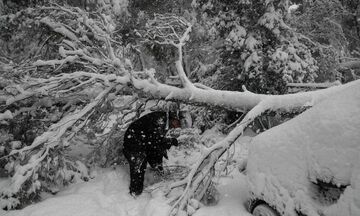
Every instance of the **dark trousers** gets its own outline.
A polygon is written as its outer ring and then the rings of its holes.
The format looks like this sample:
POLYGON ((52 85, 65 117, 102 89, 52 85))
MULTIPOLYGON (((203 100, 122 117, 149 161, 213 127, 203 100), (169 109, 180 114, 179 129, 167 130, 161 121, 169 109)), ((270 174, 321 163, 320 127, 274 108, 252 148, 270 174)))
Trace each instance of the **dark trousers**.
POLYGON ((129 189, 131 194, 135 195, 139 195, 141 194, 143 190, 144 178, 145 172, 147 165, 146 153, 142 152, 123 151, 125 158, 128 160, 130 168, 130 185, 129 189))

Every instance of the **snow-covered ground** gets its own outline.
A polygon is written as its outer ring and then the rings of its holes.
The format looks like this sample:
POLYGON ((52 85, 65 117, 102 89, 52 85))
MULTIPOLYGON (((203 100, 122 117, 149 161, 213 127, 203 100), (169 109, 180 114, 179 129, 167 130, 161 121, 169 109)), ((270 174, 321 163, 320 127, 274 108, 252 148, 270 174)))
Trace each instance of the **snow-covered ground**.
MULTIPOLYGON (((72 185, 60 192, 56 195, 48 197, 39 203, 33 204, 21 210, 15 210, 7 212, 0 210, 0 215, 13 216, 159 216, 166 215, 169 208, 164 198, 160 193, 154 192, 151 194, 146 192, 136 198, 129 195, 128 191, 129 179, 129 175, 124 167, 118 167, 115 169, 100 169, 96 171, 95 178, 89 181, 72 185)), ((231 176, 222 178, 218 188, 220 192, 220 201, 216 206, 202 207, 195 214, 195 216, 246 216, 251 215, 246 211, 243 203, 246 201, 248 193, 245 176, 235 170, 231 176)))
MULTIPOLYGON (((129 173, 127 165, 119 165, 113 168, 103 169, 99 168, 92 172, 93 178, 86 182, 77 183, 65 188, 55 195, 46 195, 41 202, 35 203, 21 210, 4 211, 0 209, 0 215, 13 216, 163 216, 167 215, 170 207, 166 202, 167 201, 160 190, 155 190, 150 192, 149 188, 145 188, 145 192, 137 198, 130 196, 128 192, 129 180, 129 173)), ((250 216, 245 207, 245 203, 249 197, 248 188, 245 176, 238 171, 236 162, 234 161, 231 174, 218 180, 217 188, 220 194, 219 201, 215 206, 207 206, 203 205, 193 216, 250 216)), ((191 166, 197 160, 200 155, 200 151, 198 145, 172 147, 168 155, 170 160, 164 160, 164 166, 191 166)), ((224 136, 213 128, 202 135, 200 139, 205 144, 211 145, 220 139, 224 136)), ((145 179, 145 187, 149 185, 149 181, 157 181, 152 178, 152 173, 148 170, 145 179)), ((238 159, 241 154, 247 154, 245 149, 236 147, 235 152, 238 159)), ((241 140, 245 143, 249 142, 249 137, 243 137, 241 140)))

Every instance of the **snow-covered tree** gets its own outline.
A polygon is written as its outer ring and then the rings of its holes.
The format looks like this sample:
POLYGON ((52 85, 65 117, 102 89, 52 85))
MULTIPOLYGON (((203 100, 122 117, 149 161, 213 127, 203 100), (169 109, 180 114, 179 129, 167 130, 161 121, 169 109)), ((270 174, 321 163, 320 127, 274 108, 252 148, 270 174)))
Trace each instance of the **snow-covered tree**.
POLYGON ((297 33, 284 22, 284 18, 287 10, 287 1, 212 1, 196 1, 195 5, 199 8, 202 19, 208 26, 209 37, 213 37, 216 41, 220 41, 219 49, 220 53, 220 64, 219 69, 221 73, 217 72, 212 76, 225 77, 228 82, 227 89, 232 90, 240 90, 242 85, 246 85, 249 90, 259 93, 268 93, 277 94, 286 92, 286 83, 312 82, 316 76, 317 64, 316 60, 312 57, 310 48, 302 41, 297 33))
POLYGON ((359 13, 359 1, 338 0, 324 1, 320 1, 295 1, 301 6, 297 10, 288 15, 288 20, 289 24, 292 28, 296 28, 298 32, 302 34, 302 39, 311 49, 312 54, 318 63, 319 69, 316 80, 318 82, 341 80, 346 81, 357 79, 359 71, 356 66, 359 58, 359 54, 358 47, 360 43, 359 36, 359 25, 358 21, 359 13))

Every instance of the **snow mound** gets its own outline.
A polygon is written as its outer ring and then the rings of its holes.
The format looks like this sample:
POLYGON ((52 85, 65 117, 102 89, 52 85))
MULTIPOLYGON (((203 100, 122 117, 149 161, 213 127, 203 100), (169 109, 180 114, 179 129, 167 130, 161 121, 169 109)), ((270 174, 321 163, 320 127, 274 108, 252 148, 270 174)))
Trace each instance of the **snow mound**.
POLYGON ((308 216, 317 216, 321 215, 334 216, 338 215, 347 216, 353 216, 360 215, 360 92, 360 85, 354 85, 336 94, 293 119, 255 137, 250 145, 247 171, 251 190, 255 197, 266 201, 284 215, 295 216, 297 210, 308 216), (326 204, 315 195, 319 182, 345 188, 336 202, 326 204))

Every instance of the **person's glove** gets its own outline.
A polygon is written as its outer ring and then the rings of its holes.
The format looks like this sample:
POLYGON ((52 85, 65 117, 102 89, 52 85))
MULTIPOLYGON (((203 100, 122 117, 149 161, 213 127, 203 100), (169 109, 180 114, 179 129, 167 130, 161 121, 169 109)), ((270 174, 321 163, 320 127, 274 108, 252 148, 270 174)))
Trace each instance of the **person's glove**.
POLYGON ((171 146, 169 147, 174 146, 178 146, 178 140, 175 138, 171 138, 171 146))

